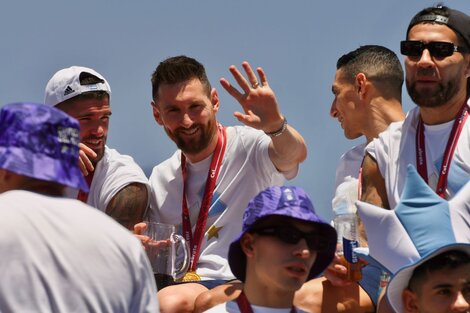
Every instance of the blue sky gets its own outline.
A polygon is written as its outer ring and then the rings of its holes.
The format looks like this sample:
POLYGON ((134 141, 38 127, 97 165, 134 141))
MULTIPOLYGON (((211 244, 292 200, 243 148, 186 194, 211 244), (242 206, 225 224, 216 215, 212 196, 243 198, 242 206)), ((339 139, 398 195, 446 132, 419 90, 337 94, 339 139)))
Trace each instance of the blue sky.
MULTIPOLYGON (((353 1, 341 0, 320 1, 306 0, 279 1, 275 0, 209 0, 193 1, 163 0, 113 1, 19 1, 2 2, 0 13, 1 63, 0 82, 0 105, 20 101, 43 102, 45 84, 57 70, 73 65, 91 66, 107 78, 112 88, 112 115, 108 144, 123 153, 132 155, 148 174, 153 166, 170 156, 176 148, 155 121, 150 108, 151 94, 150 75, 160 61, 168 57, 183 54, 194 57, 205 65, 212 84, 219 92, 221 107, 217 118, 225 125, 239 124, 232 114, 240 105, 227 94, 217 81, 223 76, 234 82, 227 68, 232 64, 239 66, 245 59, 255 66, 263 66, 271 86, 275 91, 283 113, 291 124, 302 133, 308 145, 309 155, 301 167, 298 177, 289 184, 300 185, 311 195, 318 212, 325 218, 331 218, 331 202, 336 164, 342 153, 364 139, 350 141, 345 139, 337 121, 329 117, 329 109, 332 101, 331 84, 334 76, 336 60, 343 54, 366 44, 381 44, 399 53, 399 41, 404 38, 407 26, 412 16, 424 7, 434 5, 437 1, 415 0, 357 0, 353 1)), ((449 6, 470 14, 470 0, 454 0, 445 2, 449 6)), ((403 105, 406 111, 414 106, 404 90, 403 105)))

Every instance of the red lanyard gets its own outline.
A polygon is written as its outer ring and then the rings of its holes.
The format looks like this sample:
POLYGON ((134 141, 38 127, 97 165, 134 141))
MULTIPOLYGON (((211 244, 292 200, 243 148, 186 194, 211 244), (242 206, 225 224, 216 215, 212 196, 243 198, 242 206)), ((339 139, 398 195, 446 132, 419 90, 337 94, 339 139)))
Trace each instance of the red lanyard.
MULTIPOLYGON (((238 298, 236 300, 241 313, 253 313, 253 310, 246 296, 243 291, 242 291, 238 298)), ((296 309, 293 307, 292 306, 290 313, 296 313, 296 309)))
POLYGON ((217 144, 212 156, 209 172, 207 178, 203 197, 199 213, 195 230, 193 236, 191 229, 192 229, 190 219, 189 210, 186 197, 187 178, 186 157, 182 152, 181 157, 181 163, 183 179, 183 196, 182 205, 183 235, 187 242, 189 242, 191 255, 190 271, 195 271, 197 262, 199 257, 200 250, 208 215, 208 213, 211 202, 216 181, 220 170, 226 146, 226 130, 220 123, 218 126, 218 137, 217 144))
MULTIPOLYGON (((83 202, 83 203, 87 203, 87 201, 89 193, 85 192, 81 190, 80 189, 77 196, 77 200, 79 200, 83 202)), ((85 179, 89 187, 91 186, 94 174, 94 171, 85 176, 85 179)))
MULTIPOLYGON (((447 186, 447 179, 451 162, 453 157, 453 155, 466 120, 468 116, 468 107, 466 103, 464 103, 457 116, 458 116, 455 120, 444 152, 443 159, 439 175, 438 184, 437 182, 436 192, 440 197, 445 198, 445 194, 447 186)), ((418 123, 416 133, 416 157, 417 169, 422 178, 428 183, 427 169, 425 145, 425 139, 423 122, 420 116, 418 123)))

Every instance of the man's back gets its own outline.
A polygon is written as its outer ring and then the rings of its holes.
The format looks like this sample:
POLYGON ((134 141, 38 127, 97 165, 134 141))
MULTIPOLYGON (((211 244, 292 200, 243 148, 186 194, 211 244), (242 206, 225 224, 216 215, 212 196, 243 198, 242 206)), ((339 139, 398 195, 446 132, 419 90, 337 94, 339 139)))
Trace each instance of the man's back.
POLYGON ((155 284, 146 256, 139 242, 125 229, 104 214, 76 200, 49 197, 26 191, 11 191, 0 195, 0 253, 2 257, 0 261, 0 311, 5 312, 158 312, 155 284))

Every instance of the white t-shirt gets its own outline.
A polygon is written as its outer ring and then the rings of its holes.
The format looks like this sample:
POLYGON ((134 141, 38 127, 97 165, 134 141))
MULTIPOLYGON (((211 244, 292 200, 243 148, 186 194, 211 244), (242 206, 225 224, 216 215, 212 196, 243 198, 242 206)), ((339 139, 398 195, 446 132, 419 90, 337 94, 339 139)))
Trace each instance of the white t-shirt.
POLYGON ((344 182, 345 177, 349 176, 354 178, 358 178, 359 174, 360 167, 361 167, 364 156, 365 151, 366 143, 362 143, 353 147, 342 155, 339 161, 336 169, 335 182, 335 191, 339 185, 344 182))
MULTIPOLYGON (((90 187, 90 191, 88 195, 87 204, 99 209, 101 211, 106 212, 106 208, 113 197, 124 187, 132 183, 139 183, 144 184, 147 188, 148 194, 150 194, 150 187, 148 183, 148 180, 141 168, 135 162, 131 156, 121 154, 114 149, 110 149, 106 145, 103 157, 97 164, 95 168, 92 183, 90 187)), ((67 196, 76 199, 78 191, 69 189, 67 191, 67 196)))
MULTIPOLYGON (((288 179, 293 178, 297 172, 297 168, 291 172, 283 174, 277 171, 268 154, 269 137, 262 132, 249 127, 237 126, 227 128, 227 146, 217 181, 206 225, 206 231, 212 227, 210 234, 206 232, 202 242, 201 251, 197 267, 197 274, 204 279, 233 279, 227 260, 228 247, 233 240, 238 237, 241 231, 243 213, 249 201, 259 192, 270 186, 283 184, 285 175, 288 179)), ((182 220, 182 197, 183 181, 181 171, 181 151, 178 150, 168 159, 155 167, 150 177, 151 193, 149 220, 176 225, 180 233, 182 220)), ((212 155, 207 158, 194 164, 187 162, 188 177, 187 198, 193 233, 196 223, 212 155)))
POLYGON ((9 191, 0 195, 0 297, 0 312, 157 312, 158 308, 155 283, 150 265, 141 244, 129 231, 101 212, 77 200, 51 197, 25 191, 9 191))
MULTIPOLYGON (((241 312, 236 301, 228 301, 230 302, 223 303, 216 306, 204 312, 211 313, 222 313, 226 312, 233 313, 239 313, 241 312)), ((253 311, 253 313, 289 313, 291 312, 291 308, 272 308, 253 305, 251 305, 251 307, 253 311)), ((304 311, 299 309, 295 309, 297 313, 307 313, 304 311)))
MULTIPOLYGON (((367 146, 366 151, 377 161, 380 172, 384 178, 390 207, 394 208, 398 202, 403 189, 406 178, 407 166, 411 164, 416 167, 416 128, 419 116, 419 108, 417 107, 410 111, 407 115, 405 121, 401 122, 392 123, 389 128, 367 146)), ((425 125, 425 139, 428 179, 428 184, 435 190, 444 153, 453 122, 449 122, 441 125, 425 125)), ((468 119, 461 133, 449 170, 446 194, 449 199, 462 187, 470 180, 470 119, 468 119)))

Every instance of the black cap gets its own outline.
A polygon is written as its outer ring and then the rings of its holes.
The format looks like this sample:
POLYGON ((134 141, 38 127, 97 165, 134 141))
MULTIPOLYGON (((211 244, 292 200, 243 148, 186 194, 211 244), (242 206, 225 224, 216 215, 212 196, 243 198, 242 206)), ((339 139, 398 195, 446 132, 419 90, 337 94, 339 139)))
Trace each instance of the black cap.
POLYGON ((422 11, 415 15, 411 21, 408 27, 407 32, 407 38, 411 28, 415 25, 420 23, 427 22, 433 22, 446 25, 460 35, 464 39, 466 47, 470 49, 470 16, 467 15, 460 11, 452 9, 442 6, 438 6, 437 9, 441 9, 448 12, 448 16, 441 15, 437 14, 427 14, 423 15, 422 11))

